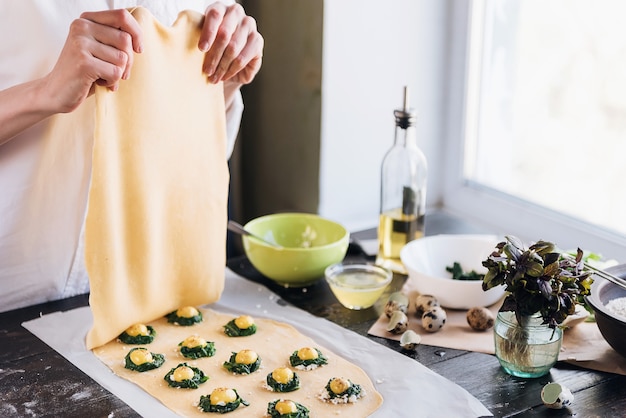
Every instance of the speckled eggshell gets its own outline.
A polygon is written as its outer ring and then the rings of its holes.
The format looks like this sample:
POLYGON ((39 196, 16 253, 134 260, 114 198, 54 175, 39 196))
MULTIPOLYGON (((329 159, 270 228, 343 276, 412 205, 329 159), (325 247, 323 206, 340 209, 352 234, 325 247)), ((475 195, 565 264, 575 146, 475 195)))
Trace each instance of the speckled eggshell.
POLYGON ((432 308, 440 306, 439 301, 432 295, 422 294, 417 296, 415 300, 416 314, 420 317, 426 312, 432 309, 432 308))
POLYGON ((408 296, 401 292, 393 292, 390 296, 388 301, 385 306, 384 310, 387 317, 390 318, 395 311, 401 311, 406 314, 408 310, 409 300, 408 296))
POLYGON ((437 332, 445 325, 447 317, 445 310, 439 306, 435 306, 425 312, 422 316, 422 325, 425 330, 429 332, 437 332))
POLYGON ((387 326, 387 331, 396 334, 400 334, 405 332, 408 326, 408 318, 404 312, 400 311, 394 311, 391 317, 387 326))
POLYGON ((484 307, 474 307, 467 311, 466 318, 468 323, 471 328, 478 331, 484 331, 493 327, 495 320, 494 316, 490 310, 484 307))
POLYGON ((560 384, 552 382, 545 385, 542 389, 541 394, 541 398, 543 402, 548 408, 553 409, 561 409, 566 407, 572 404, 574 397, 570 390, 566 387, 560 384))

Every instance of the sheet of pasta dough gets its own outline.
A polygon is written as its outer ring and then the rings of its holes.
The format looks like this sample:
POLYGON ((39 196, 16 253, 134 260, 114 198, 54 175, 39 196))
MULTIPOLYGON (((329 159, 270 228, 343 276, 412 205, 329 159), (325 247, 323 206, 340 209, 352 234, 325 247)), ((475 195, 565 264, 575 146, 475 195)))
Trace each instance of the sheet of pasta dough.
POLYGON ((149 322, 157 332, 154 342, 143 346, 151 352, 163 354, 166 362, 159 368, 142 373, 124 369, 124 358, 134 346, 115 341, 94 349, 94 354, 119 376, 136 384, 179 415, 187 417, 203 417, 220 415, 203 413, 197 406, 201 395, 207 395, 217 387, 235 388, 242 398, 251 404, 247 407, 241 406, 235 411, 228 413, 228 417, 263 417, 268 403, 279 398, 286 398, 302 404, 311 410, 311 417, 332 417, 336 416, 360 418, 369 416, 382 405, 383 399, 366 373, 352 362, 337 355, 329 348, 320 345, 288 324, 264 318, 255 318, 257 333, 246 337, 227 337, 223 331, 223 325, 235 317, 210 309, 201 309, 205 318, 202 322, 192 326, 179 326, 168 323, 165 317, 149 322), (286 393, 273 392, 266 387, 266 376, 278 367, 290 367, 289 356, 295 351, 306 346, 318 348, 328 359, 328 364, 308 371, 291 368, 300 378, 300 389, 286 393), (335 404, 321 400, 319 395, 332 377, 344 377, 362 386, 365 396, 353 403, 345 404, 335 404), (181 389, 169 387, 164 378, 167 372, 182 362, 200 368, 210 379, 197 389, 181 389), (249 375, 237 375, 227 371, 223 366, 232 353, 244 349, 253 349, 261 359, 261 368, 249 375), (180 354, 178 344, 189 336, 194 334, 215 343, 216 352, 212 357, 189 360, 180 354))
POLYGON ((87 347, 92 348, 107 343, 133 322, 146 322, 185 305, 200 305, 218 300, 224 287, 225 248, 227 215, 228 175, 226 156, 226 131, 223 86, 210 84, 202 71, 203 53, 197 49, 202 15, 196 12, 183 11, 172 27, 163 26, 143 7, 132 11, 143 30, 144 51, 136 55, 130 79, 121 83, 117 93, 100 87, 96 91, 96 119, 92 176, 85 229, 85 260, 91 287, 90 303, 95 323, 87 336, 87 347))

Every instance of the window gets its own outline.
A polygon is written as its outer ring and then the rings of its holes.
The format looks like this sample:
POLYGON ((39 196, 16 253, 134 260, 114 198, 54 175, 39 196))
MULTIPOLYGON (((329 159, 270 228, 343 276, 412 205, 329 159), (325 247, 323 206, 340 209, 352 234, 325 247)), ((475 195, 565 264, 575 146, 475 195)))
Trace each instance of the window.
POLYGON ((453 2, 454 20, 450 106, 451 123, 448 138, 461 153, 450 159, 443 204, 452 210, 496 226, 503 233, 517 235, 527 240, 550 239, 566 249, 578 246, 618 259, 626 254, 626 29, 622 23, 626 14, 626 3, 619 0, 600 0, 592 2, 581 0, 483 0, 468 2, 453 2))

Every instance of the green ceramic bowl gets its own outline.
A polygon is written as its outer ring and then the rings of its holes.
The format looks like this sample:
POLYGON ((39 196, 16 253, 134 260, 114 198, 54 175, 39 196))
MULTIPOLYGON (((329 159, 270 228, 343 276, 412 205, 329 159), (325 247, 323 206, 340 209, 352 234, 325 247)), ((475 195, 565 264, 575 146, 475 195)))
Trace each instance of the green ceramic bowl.
POLYGON ((325 268, 344 259, 349 243, 349 232, 340 224, 314 214, 298 213, 280 213, 263 216, 250 221, 243 226, 250 232, 272 243, 276 243, 282 247, 277 249, 258 240, 253 237, 243 236, 243 242, 245 253, 254 267, 265 276, 286 287, 301 287, 311 284, 324 277, 325 268))

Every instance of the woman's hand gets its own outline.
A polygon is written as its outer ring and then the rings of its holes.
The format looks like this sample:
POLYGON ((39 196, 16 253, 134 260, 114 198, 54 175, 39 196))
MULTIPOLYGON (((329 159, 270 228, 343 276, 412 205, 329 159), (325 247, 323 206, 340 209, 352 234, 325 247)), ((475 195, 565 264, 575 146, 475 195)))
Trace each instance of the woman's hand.
POLYGON ((244 9, 238 3, 228 6, 217 1, 207 8, 201 36, 198 45, 201 50, 206 52, 203 70, 207 75, 212 83, 216 83, 220 81, 229 81, 240 85, 250 83, 261 68, 264 39, 257 30, 255 19, 246 15, 244 9))
POLYGON ((66 113, 74 110, 93 92, 94 84, 103 85, 115 91, 118 87, 119 80, 129 77, 133 60, 133 52, 142 52, 142 39, 141 30, 137 22, 127 10, 122 10, 83 13, 80 18, 73 21, 67 38, 61 53, 52 71, 42 78, 16 85, 0 92, 0 145, 12 138, 23 130, 56 113, 66 113))
POLYGON ((142 36, 140 27, 134 17, 125 9, 107 11, 83 13, 80 17, 72 22, 64 47, 54 68, 45 78, 47 89, 57 112, 69 112, 77 108, 93 90, 94 84, 105 86, 112 90, 117 90, 120 79, 126 79, 130 76, 133 60, 133 52, 142 52, 142 36))

